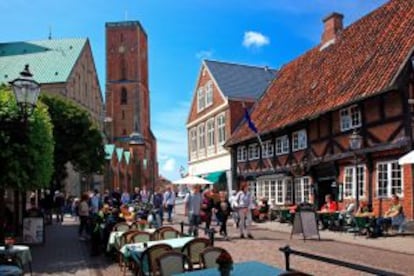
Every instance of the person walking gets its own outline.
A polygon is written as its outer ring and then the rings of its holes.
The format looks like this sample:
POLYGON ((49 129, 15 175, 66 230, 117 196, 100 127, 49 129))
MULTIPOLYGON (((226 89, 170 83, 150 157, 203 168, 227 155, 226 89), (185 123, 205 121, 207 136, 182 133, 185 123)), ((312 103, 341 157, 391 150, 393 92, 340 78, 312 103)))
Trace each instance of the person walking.
POLYGON ((175 192, 173 191, 171 186, 168 186, 165 193, 164 194, 164 199, 163 204, 167 211, 168 215, 168 222, 172 222, 172 213, 175 203, 176 195, 175 197, 175 192))
POLYGON ((250 230, 251 222, 252 218, 250 210, 250 206, 252 206, 253 202, 253 198, 250 192, 249 193, 249 188, 247 183, 242 183, 240 189, 241 190, 237 193, 236 198, 234 204, 238 209, 239 216, 240 220, 239 224, 240 234, 240 238, 244 239, 246 234, 248 238, 253 239, 253 237, 251 234, 250 230))
POLYGON ((84 231, 87 235, 88 230, 88 226, 89 210, 88 199, 89 201, 89 196, 87 193, 83 193, 85 194, 82 194, 78 209, 78 213, 80 221, 80 226, 79 224, 78 232, 79 240, 83 241, 86 240, 86 235, 83 234, 84 231))
POLYGON ((224 236, 225 240, 229 240, 227 230, 227 223, 228 217, 229 217, 232 210, 231 211, 231 206, 229 201, 227 197, 227 193, 224 191, 220 191, 219 194, 219 201, 215 204, 214 208, 217 219, 219 223, 220 227, 219 233, 223 236, 224 236))
POLYGON ((200 213, 200 209, 201 205, 202 197, 200 193, 200 186, 198 185, 194 185, 192 186, 192 190, 191 192, 186 194, 184 201, 184 215, 188 217, 189 223, 188 235, 194 235, 192 236, 197 237, 198 235, 198 227, 201 222, 200 213))

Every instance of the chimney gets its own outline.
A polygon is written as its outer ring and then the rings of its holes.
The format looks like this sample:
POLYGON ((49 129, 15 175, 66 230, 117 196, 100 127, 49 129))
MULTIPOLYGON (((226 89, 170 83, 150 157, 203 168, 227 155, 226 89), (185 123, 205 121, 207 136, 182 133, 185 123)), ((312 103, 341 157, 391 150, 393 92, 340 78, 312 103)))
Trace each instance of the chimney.
POLYGON ((327 42, 329 45, 334 43, 335 41, 339 36, 343 29, 343 15, 339 13, 334 12, 329 15, 323 19, 324 27, 324 31, 322 35, 322 39, 321 44, 326 46, 327 42))

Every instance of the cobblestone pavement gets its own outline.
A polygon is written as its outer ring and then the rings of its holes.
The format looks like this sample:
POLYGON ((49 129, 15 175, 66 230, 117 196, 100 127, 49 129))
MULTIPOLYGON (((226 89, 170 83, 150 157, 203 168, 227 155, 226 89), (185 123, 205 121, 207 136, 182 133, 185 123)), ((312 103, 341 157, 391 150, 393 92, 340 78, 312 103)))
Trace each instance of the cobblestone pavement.
MULTIPOLYGON (((321 241, 315 240, 308 240, 304 241, 297 237, 290 238, 290 229, 288 225, 274 222, 253 225, 254 240, 240 239, 238 231, 235 227, 229 226, 231 241, 224 241, 221 237, 217 237, 215 245, 225 248, 230 252, 235 261, 257 260, 278 267, 284 268, 284 256, 278 249, 286 245, 290 245, 294 249, 378 268, 396 272, 405 275, 414 275, 414 240, 414 236, 393 237, 370 240, 360 237, 355 237, 351 234, 334 233, 325 231, 321 232, 321 241), (392 243, 400 246, 390 247, 392 243)), ((71 218, 65 218, 65 222, 61 225, 55 225, 47 226, 45 246, 36 246, 32 248, 33 264, 34 275, 122 275, 116 262, 103 255, 98 257, 89 257, 88 242, 78 241, 76 231, 78 223, 71 218)), ((304 271, 316 275, 366 275, 347 269, 300 257, 294 256, 290 258, 292 268, 304 271)), ((179 222, 183 219, 182 208, 178 206, 174 225, 179 229, 179 222)))

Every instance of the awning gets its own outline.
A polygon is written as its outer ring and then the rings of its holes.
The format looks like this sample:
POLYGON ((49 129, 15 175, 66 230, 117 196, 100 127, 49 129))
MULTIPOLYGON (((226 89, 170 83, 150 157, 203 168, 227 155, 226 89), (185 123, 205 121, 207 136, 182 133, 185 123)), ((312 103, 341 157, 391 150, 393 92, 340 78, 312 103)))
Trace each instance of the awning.
POLYGON ((410 164, 414 164, 414 150, 404 155, 400 158, 398 160, 399 165, 410 164))
POLYGON ((226 175, 225 171, 218 171, 216 172, 212 172, 204 176, 203 178, 214 183, 219 183, 226 182, 226 175))

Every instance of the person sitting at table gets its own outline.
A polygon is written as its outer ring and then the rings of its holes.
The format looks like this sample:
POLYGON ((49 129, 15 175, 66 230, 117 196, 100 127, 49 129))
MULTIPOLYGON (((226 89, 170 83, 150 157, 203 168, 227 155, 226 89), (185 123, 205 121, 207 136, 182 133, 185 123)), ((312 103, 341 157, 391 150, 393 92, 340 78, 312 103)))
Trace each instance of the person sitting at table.
POLYGON ((318 222, 319 220, 322 224, 322 230, 327 229, 329 225, 332 221, 330 221, 330 218, 325 216, 324 214, 327 214, 334 213, 338 210, 338 206, 336 201, 333 200, 331 195, 329 194, 328 193, 325 197, 325 203, 321 208, 319 213, 319 217, 318 222))
MULTIPOLYGON (((341 224, 341 225, 346 224, 350 225, 352 221, 352 217, 355 211, 355 206, 356 208, 354 201, 350 201, 345 205, 344 209, 341 210, 339 214, 339 220, 341 224)), ((361 203, 362 205, 362 202, 361 203)))
POLYGON ((377 235, 382 235, 382 230, 390 226, 398 226, 398 233, 402 233, 403 231, 405 217, 404 215, 403 208, 399 201, 399 197, 395 194, 393 194, 392 199, 392 203, 390 207, 383 217, 378 218, 376 225, 377 226, 375 230, 377 235))

